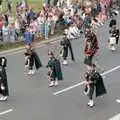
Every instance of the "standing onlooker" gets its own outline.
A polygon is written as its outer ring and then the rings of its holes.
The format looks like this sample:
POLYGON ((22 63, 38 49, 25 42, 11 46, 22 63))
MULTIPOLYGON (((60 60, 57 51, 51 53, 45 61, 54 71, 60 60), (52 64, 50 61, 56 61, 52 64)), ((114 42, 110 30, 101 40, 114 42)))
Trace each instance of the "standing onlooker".
POLYGON ((29 28, 26 28, 26 30, 24 34, 24 39, 25 45, 31 45, 32 41, 32 33, 31 33, 29 28))
POLYGON ((58 17, 54 12, 52 17, 51 24, 51 35, 53 35, 55 31, 56 21, 57 23, 58 17))
POLYGON ((42 12, 41 12, 39 17, 37 18, 38 26, 39 31, 41 36, 45 35, 44 34, 44 16, 42 12))
POLYGON ((15 30, 17 37, 20 35, 20 24, 19 19, 16 19, 15 22, 15 30))
POLYGON ((17 39, 17 37, 14 24, 10 24, 9 27, 9 32, 10 38, 10 42, 15 42, 17 39))
POLYGON ((8 14, 4 14, 4 21, 7 26, 9 24, 8 15, 8 14))
POLYGON ((32 8, 31 10, 30 8, 30 10, 27 15, 27 20, 29 25, 30 21, 34 19, 36 14, 35 13, 32 8))
POLYGON ((31 20, 30 25, 30 31, 32 34, 32 41, 34 41, 35 35, 37 32, 37 26, 38 28, 37 21, 35 20, 31 20))
POLYGON ((7 25, 8 24, 4 24, 2 28, 3 36, 3 40, 4 42, 8 42, 9 40, 9 29, 7 25))
POLYGON ((45 35, 45 39, 48 39, 50 28, 50 22, 47 20, 49 19, 45 20, 44 25, 45 25, 44 29, 45 35))
POLYGON ((13 16, 11 15, 9 15, 8 20, 9 25, 10 24, 14 24, 14 20, 15 21, 13 16))

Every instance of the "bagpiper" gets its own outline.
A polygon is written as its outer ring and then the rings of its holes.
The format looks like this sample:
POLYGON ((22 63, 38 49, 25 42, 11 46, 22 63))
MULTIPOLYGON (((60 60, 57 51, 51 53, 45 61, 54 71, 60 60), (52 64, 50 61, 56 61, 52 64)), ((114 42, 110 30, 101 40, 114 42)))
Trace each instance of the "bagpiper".
POLYGON ((6 70, 7 64, 7 59, 4 57, 0 57, 0 94, 2 94, 2 97, 0 99, 2 101, 6 101, 9 95, 9 91, 8 87, 7 76, 6 70))
POLYGON ((88 71, 86 72, 85 76, 86 82, 85 83, 85 87, 84 91, 85 95, 87 95, 89 99, 88 105, 89 107, 93 107, 95 105, 93 99, 94 90, 96 93, 96 97, 103 95, 107 93, 106 89, 104 85, 103 79, 99 72, 97 72, 95 68, 97 67, 93 64, 91 64, 88 71))
POLYGON ((30 47, 27 47, 26 51, 24 55, 25 55, 25 68, 29 69, 28 70, 28 73, 26 74, 31 75, 35 74, 34 66, 35 66, 37 71, 41 66, 42 68, 42 64, 40 59, 38 55, 33 48, 29 46, 30 47))
POLYGON ((109 46, 108 46, 111 51, 115 51, 116 49, 115 45, 118 45, 119 37, 120 34, 119 29, 116 28, 117 23, 115 19, 113 19, 111 20, 109 25, 110 29, 109 31, 110 35, 108 42, 109 46))
POLYGON ((60 43, 60 44, 62 47, 62 49, 61 54, 63 58, 63 65, 68 65, 67 59, 69 50, 70 50, 72 62, 73 61, 75 60, 72 47, 71 42, 68 37, 67 34, 67 29, 66 29, 63 35, 64 35, 63 39, 60 43))
POLYGON ((47 74, 49 82, 50 82, 49 87, 58 86, 58 82, 59 80, 63 80, 62 71, 61 69, 61 65, 59 59, 56 58, 53 52, 50 52, 48 53, 49 59, 48 63, 46 67, 48 68, 48 74, 47 74))
POLYGON ((93 62, 93 58, 96 54, 99 48, 98 46, 98 42, 96 34, 91 31, 91 27, 87 27, 89 28, 86 28, 85 41, 85 47, 84 51, 85 55, 84 63, 87 67, 88 69, 89 65, 91 65, 93 62))

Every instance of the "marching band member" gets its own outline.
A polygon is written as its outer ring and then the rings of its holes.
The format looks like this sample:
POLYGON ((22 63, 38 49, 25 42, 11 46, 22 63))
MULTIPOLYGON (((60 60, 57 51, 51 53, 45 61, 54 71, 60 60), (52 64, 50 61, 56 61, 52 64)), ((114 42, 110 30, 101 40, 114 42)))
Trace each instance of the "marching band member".
POLYGON ((37 53, 30 47, 28 47, 25 53, 25 57, 26 63, 25 61, 25 66, 28 70, 28 72, 29 70, 28 75, 32 75, 35 74, 35 70, 33 70, 34 64, 36 68, 37 71, 41 66, 42 68, 42 64, 37 53))
POLYGON ((98 41, 96 35, 96 34, 91 31, 90 27, 89 27, 87 28, 86 29, 86 33, 85 37, 86 41, 85 40, 86 44, 85 42, 85 47, 84 51, 85 55, 84 63, 87 67, 88 69, 89 65, 91 65, 93 61, 93 58, 97 52, 99 48, 98 45, 98 41))
POLYGON ((60 61, 54 56, 53 52, 50 52, 48 53, 49 59, 48 63, 46 67, 48 68, 48 72, 47 76, 48 74, 48 79, 50 82, 49 87, 58 86, 58 80, 63 80, 61 68, 60 61))
POLYGON ((96 97, 103 95, 107 93, 106 90, 105 86, 104 85, 103 79, 99 72, 98 72, 94 69, 97 67, 93 64, 91 64, 88 71, 87 70, 85 78, 86 80, 84 92, 86 96, 87 95, 89 99, 88 105, 89 107, 93 107, 95 105, 93 100, 93 96, 95 89, 96 91, 96 97))
POLYGON ((68 54, 68 50, 70 50, 71 56, 72 61, 76 60, 74 58, 74 56, 71 43, 68 37, 67 38, 67 33, 65 31, 63 39, 60 43, 60 44, 63 48, 63 52, 60 53, 62 53, 63 61, 64 59, 63 64, 63 65, 67 65, 68 64, 67 60, 68 54))
POLYGON ((9 92, 7 78, 6 70, 7 64, 7 59, 4 57, 0 57, 0 94, 2 94, 2 98, 1 96, 0 100, 5 101, 6 101, 9 95, 9 92))

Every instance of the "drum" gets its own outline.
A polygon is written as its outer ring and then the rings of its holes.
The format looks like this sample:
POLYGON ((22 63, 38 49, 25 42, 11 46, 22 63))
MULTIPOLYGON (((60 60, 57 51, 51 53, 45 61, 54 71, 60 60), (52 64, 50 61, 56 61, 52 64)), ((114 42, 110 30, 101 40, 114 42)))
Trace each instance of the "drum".
POLYGON ((109 44, 116 44, 116 38, 114 37, 110 37, 109 40, 109 44))

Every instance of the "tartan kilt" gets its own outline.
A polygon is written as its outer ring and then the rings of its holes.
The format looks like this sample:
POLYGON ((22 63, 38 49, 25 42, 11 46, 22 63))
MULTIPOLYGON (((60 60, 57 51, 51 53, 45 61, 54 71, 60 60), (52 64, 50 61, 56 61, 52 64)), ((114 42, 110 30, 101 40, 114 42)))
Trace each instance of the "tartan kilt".
POLYGON ((85 56, 84 60, 84 64, 87 65, 91 65, 92 64, 92 60, 93 56, 85 56))

